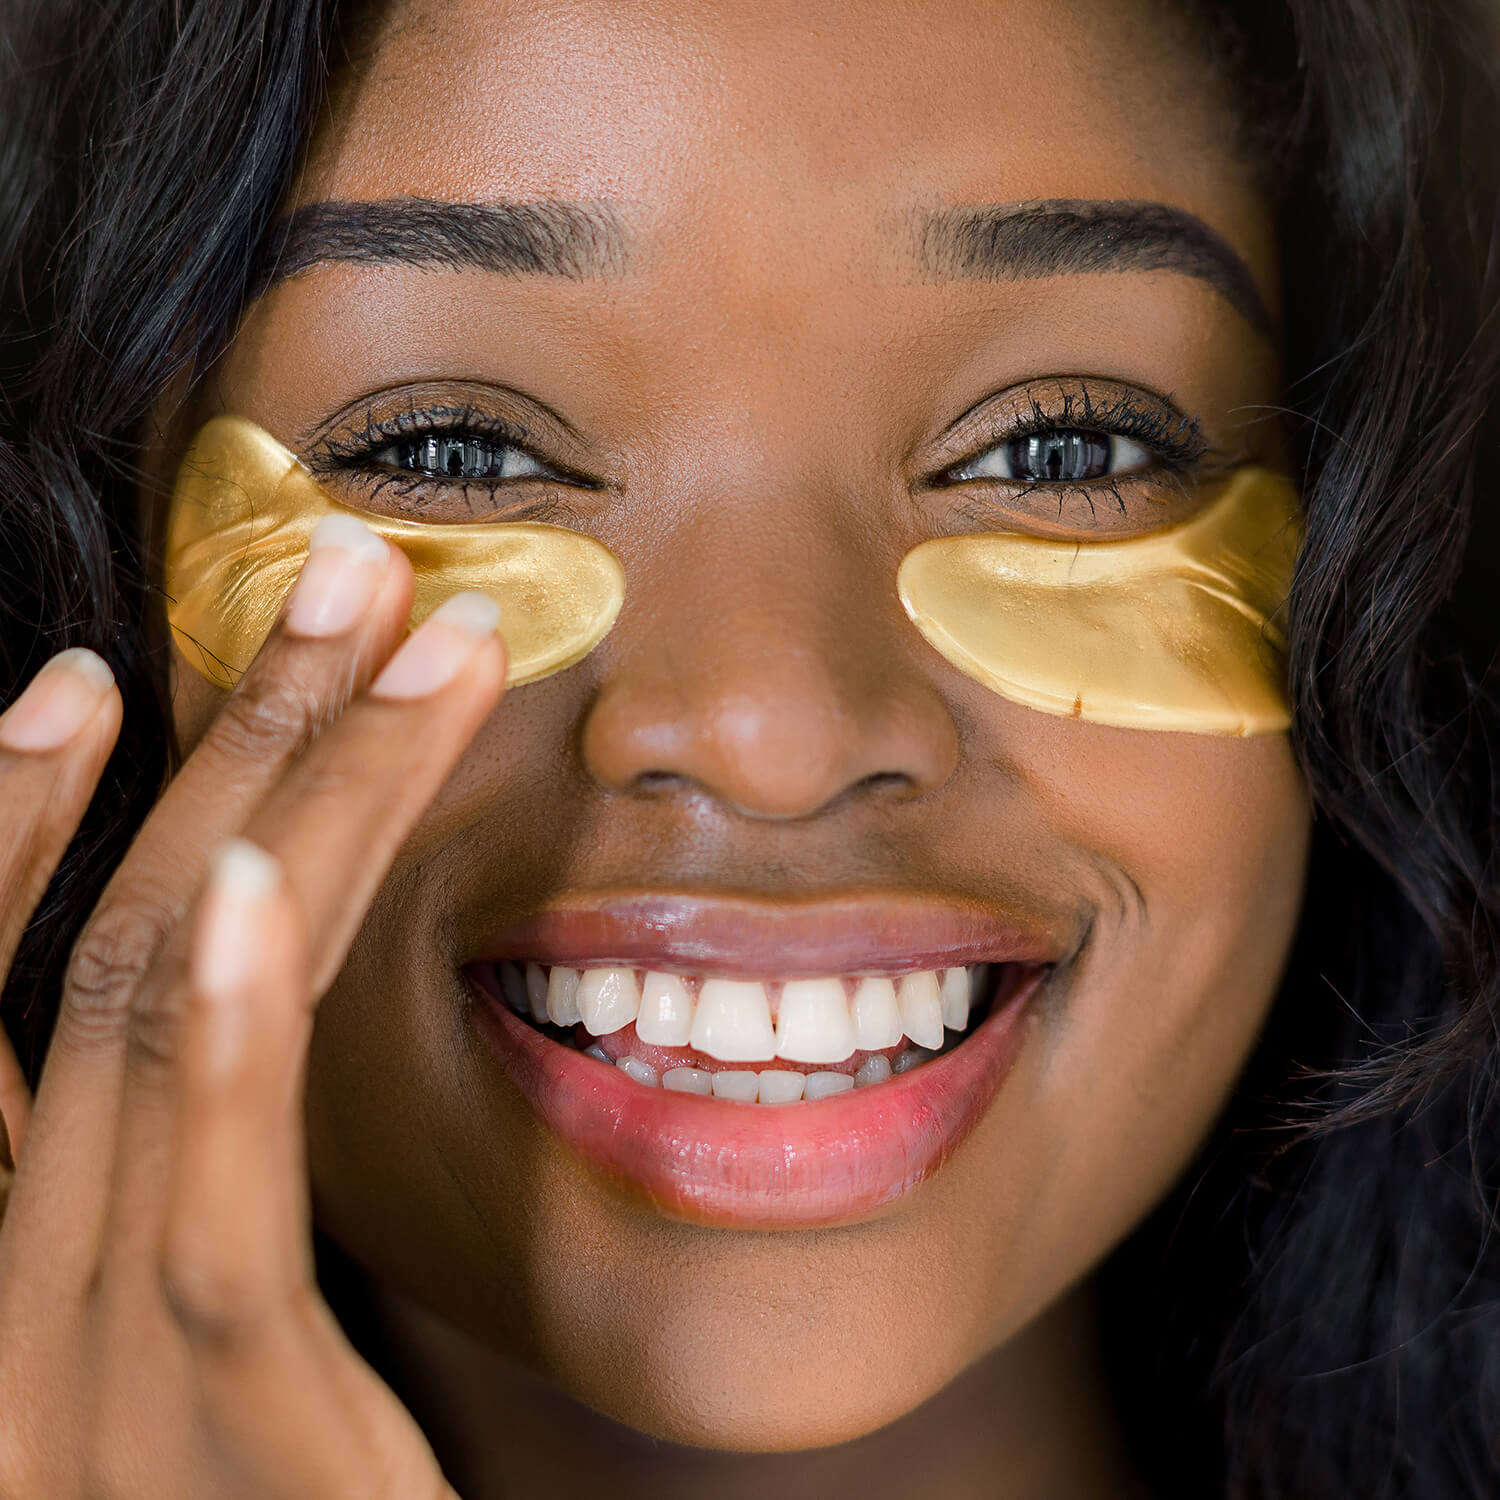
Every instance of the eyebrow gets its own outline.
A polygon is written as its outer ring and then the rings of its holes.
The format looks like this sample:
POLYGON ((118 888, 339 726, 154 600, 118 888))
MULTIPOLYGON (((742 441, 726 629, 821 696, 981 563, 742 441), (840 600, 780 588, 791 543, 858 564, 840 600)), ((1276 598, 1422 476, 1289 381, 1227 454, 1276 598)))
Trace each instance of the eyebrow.
POLYGON ((1011 281, 1060 275, 1169 271, 1193 277, 1215 288, 1263 337, 1273 338, 1274 322, 1246 263, 1221 236, 1194 214, 1156 201, 1055 199, 996 205, 969 205, 917 212, 913 226, 917 260, 923 273, 936 279, 1011 281))
POLYGON ((622 274, 626 263, 626 233, 616 217, 605 204, 545 200, 473 203, 404 197, 369 201, 322 201, 300 207, 273 225, 255 278, 254 295, 262 294, 280 281, 319 264, 337 261, 578 279, 622 274))

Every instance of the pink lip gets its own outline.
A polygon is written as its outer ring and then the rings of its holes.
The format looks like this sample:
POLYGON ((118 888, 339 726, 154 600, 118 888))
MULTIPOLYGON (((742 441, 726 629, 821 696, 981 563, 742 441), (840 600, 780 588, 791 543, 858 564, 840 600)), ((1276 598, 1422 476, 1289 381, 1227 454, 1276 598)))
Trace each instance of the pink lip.
POLYGON ((920 898, 859 895, 801 903, 758 900, 655 895, 600 898, 563 904, 512 925, 475 957, 490 961, 515 958, 572 965, 611 962, 703 973, 772 978, 832 974, 880 974, 985 962, 1049 963, 1058 959, 1070 940, 1052 924, 1017 925, 979 907, 920 898))
POLYGON ((915 923, 910 901, 900 903, 901 919, 869 902, 849 903, 839 926, 829 923, 830 903, 806 911, 747 904, 677 900, 547 913, 508 933, 486 958, 527 957, 581 967, 592 960, 735 974, 786 975, 893 971, 983 961, 1009 962, 991 1014, 954 1049, 880 1085, 816 1101, 780 1106, 746 1105, 642 1086, 607 1064, 555 1042, 522 1021, 475 979, 477 1014, 505 1069, 542 1120, 582 1159, 619 1185, 643 1195, 657 1210, 686 1222, 725 1228, 794 1229, 849 1223, 871 1214, 915 1188, 942 1165, 983 1115, 1007 1076, 1027 1030, 1020 1022, 1058 950, 1044 938, 986 922, 980 913, 925 911, 915 923))

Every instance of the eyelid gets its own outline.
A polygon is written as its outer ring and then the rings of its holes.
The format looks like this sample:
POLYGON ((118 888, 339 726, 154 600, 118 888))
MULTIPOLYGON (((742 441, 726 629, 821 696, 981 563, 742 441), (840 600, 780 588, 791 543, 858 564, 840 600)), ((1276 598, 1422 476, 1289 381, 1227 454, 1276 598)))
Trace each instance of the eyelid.
MULTIPOLYGON (((1198 421, 1162 393, 1111 377, 1048 376, 1020 382, 977 401, 945 429, 934 445, 939 454, 926 466, 921 488, 943 488, 963 481, 954 479, 955 471, 972 466, 996 448, 1022 437, 1047 430, 1094 430, 1134 442, 1159 459, 1162 470, 1193 468, 1211 451, 1198 421), (1121 416, 1133 412, 1138 420, 1121 424, 1121 416)), ((969 483, 1020 483, 985 475, 969 483)), ((1077 481, 1083 486, 1106 481, 1077 481)))

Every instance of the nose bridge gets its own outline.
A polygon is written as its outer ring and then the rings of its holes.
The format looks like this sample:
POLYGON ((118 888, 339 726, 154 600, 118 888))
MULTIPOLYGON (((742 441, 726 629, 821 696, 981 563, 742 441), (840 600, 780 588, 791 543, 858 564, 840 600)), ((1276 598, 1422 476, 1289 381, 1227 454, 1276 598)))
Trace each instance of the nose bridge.
POLYGON ((895 593, 895 561, 883 557, 875 538, 835 508, 727 495, 716 501, 700 496, 688 518, 653 553, 621 617, 609 655, 611 667, 584 725, 584 753, 595 779, 616 790, 660 793, 664 786, 693 790, 751 817, 808 817, 857 789, 884 795, 919 795, 946 780, 957 762, 957 732, 944 698, 914 663, 895 593))

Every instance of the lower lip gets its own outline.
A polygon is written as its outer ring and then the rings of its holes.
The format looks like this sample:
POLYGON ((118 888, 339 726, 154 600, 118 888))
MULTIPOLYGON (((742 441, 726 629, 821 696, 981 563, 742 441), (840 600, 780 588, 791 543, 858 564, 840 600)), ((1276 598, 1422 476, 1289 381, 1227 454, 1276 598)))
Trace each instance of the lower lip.
POLYGON ((674 1219, 711 1227, 769 1229, 826 1227, 864 1218, 914 1190, 943 1164, 977 1123, 1003 1084, 1025 1035, 1020 1021, 1046 970, 1029 969, 976 1029, 952 1050, 881 1084, 812 1102, 783 1105, 743 1104, 643 1086, 604 1063, 544 1037, 471 980, 479 1017, 507 1072, 542 1120, 588 1165, 674 1219))

